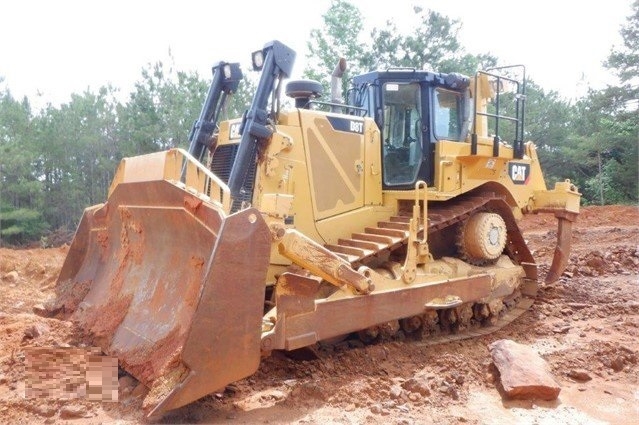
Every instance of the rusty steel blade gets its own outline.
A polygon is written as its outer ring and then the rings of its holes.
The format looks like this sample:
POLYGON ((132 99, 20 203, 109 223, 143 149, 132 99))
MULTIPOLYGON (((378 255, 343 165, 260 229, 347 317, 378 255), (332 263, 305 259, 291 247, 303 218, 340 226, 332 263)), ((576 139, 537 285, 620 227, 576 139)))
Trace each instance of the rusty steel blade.
POLYGON ((104 352, 117 357, 121 367, 151 389, 143 404, 146 413, 158 414, 186 404, 255 372, 259 364, 261 327, 266 275, 270 252, 270 233, 258 210, 249 209, 227 216, 218 208, 166 180, 118 184, 106 203, 87 209, 78 228, 56 286, 56 298, 49 309, 58 312, 78 323, 104 352))

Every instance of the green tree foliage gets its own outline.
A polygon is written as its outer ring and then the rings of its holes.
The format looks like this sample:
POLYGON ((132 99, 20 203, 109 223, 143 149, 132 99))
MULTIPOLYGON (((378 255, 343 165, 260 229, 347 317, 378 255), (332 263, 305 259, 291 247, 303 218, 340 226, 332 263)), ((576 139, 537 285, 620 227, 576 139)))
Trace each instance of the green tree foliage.
MULTIPOLYGON (((118 164, 122 158, 176 147, 187 148, 189 134, 193 123, 198 117, 210 83, 195 73, 179 72, 159 62, 143 69, 139 80, 125 103, 118 100, 118 90, 110 86, 102 87, 95 92, 87 90, 81 94, 73 94, 70 101, 59 106, 49 105, 36 114, 32 113, 28 100, 16 101, 7 90, 0 92, 0 243, 20 244, 38 240, 49 230, 74 230, 86 207, 104 202, 118 164)), ((249 78, 241 83, 237 94, 232 97, 222 112, 222 119, 240 117, 250 102, 255 85, 249 78)))
POLYGON ((329 78, 339 58, 346 58, 348 65, 348 69, 343 78, 343 91, 347 88, 348 79, 352 76, 377 69, 384 69, 394 67, 404 67, 420 69, 428 68, 441 72, 457 72, 473 74, 476 70, 495 65, 497 59, 488 53, 474 55, 466 53, 457 39, 460 23, 432 10, 424 9, 418 6, 413 7, 415 25, 405 25, 401 28, 392 20, 388 20, 382 28, 374 27, 368 35, 364 34, 364 19, 359 9, 345 0, 333 0, 328 10, 323 16, 323 28, 311 30, 307 56, 308 63, 304 76, 324 83, 325 90, 329 90, 329 78))
POLYGON ((130 156, 153 152, 176 147, 188 147, 188 136, 193 122, 197 117, 201 108, 202 100, 206 93, 208 84, 199 78, 197 74, 174 71, 172 66, 167 69, 162 62, 158 62, 142 70, 142 79, 136 83, 127 103, 118 106, 119 138, 125 142, 123 148, 124 156, 130 156))
POLYGON ((561 97, 556 91, 546 91, 532 80, 528 80, 526 90, 526 116, 524 140, 531 141, 536 145, 539 158, 543 168, 547 185, 552 188, 555 182, 567 179, 577 182, 583 179, 584 174, 572 160, 570 155, 572 131, 569 124, 573 118, 573 108, 569 102, 561 97))
MULTIPOLYGON (((133 156, 178 147, 187 149, 189 144, 188 139, 193 123, 199 116, 209 88, 210 80, 203 80, 197 73, 191 72, 175 71, 173 65, 167 67, 160 61, 142 70, 142 79, 136 83, 127 103, 117 105, 118 137, 122 142, 121 151, 124 156, 133 156)), ((250 102, 255 85, 246 77, 239 85, 238 92, 231 97, 220 119, 240 117, 250 102)))
POLYGON ((41 182, 34 178, 33 174, 34 154, 36 147, 34 142, 37 138, 37 130, 33 124, 33 116, 29 102, 25 97, 22 101, 15 100, 9 91, 0 92, 0 243, 15 243, 39 236, 38 233, 48 228, 48 224, 40 214, 45 206, 41 182))
POLYGON ((635 1, 632 6, 632 12, 620 32, 623 40, 623 47, 613 48, 604 66, 619 77, 619 84, 602 90, 591 90, 588 95, 577 104, 579 114, 572 127, 579 141, 579 148, 573 153, 579 163, 588 168, 587 176, 583 186, 585 197, 590 203, 637 203, 639 199, 639 157, 638 153, 639 137, 639 37, 639 1, 635 1))
POLYGON ((493 66, 497 60, 489 54, 473 55, 466 53, 458 40, 458 33, 461 27, 461 23, 435 11, 413 6, 415 24, 404 28, 403 32, 393 20, 388 20, 384 28, 373 28, 371 35, 371 51, 365 55, 369 69, 382 69, 392 67, 402 67, 420 69, 432 69, 438 72, 458 72, 472 75, 479 69, 493 66))
POLYGON ((635 0, 632 5, 632 10, 631 14, 627 19, 627 23, 620 31, 623 41, 623 46, 612 50, 605 64, 607 67, 615 72, 621 81, 624 88, 629 89, 625 96, 629 99, 637 99, 637 92, 639 88, 636 81, 639 77, 639 0, 635 0))
POLYGON ((64 227, 73 228, 84 208, 104 200, 119 158, 119 142, 116 132, 117 123, 115 111, 117 103, 114 98, 114 89, 103 86, 96 94, 86 90, 83 94, 72 94, 71 101, 57 108, 50 105, 32 122, 38 130, 38 136, 35 140, 36 149, 32 172, 34 177, 41 182, 46 207, 43 213, 48 222, 55 228, 64 227))
MULTIPOLYGON (((341 0, 332 0, 330 8, 323 16, 323 27, 319 29, 312 29, 310 33, 310 39, 307 43, 307 66, 304 72, 305 77, 322 82, 326 93, 330 93, 330 76, 341 57, 347 60, 347 69, 342 78, 343 84, 342 89, 346 89, 348 79, 352 76, 368 71, 366 64, 366 56, 367 48, 363 40, 363 17, 359 9, 347 1, 341 0)), ((329 101, 328 96, 323 97, 329 101)))
POLYGON ((0 210, 0 239, 3 243, 14 244, 20 244, 29 241, 38 239, 48 228, 48 224, 44 221, 40 212, 32 209, 22 208, 14 209, 0 210))

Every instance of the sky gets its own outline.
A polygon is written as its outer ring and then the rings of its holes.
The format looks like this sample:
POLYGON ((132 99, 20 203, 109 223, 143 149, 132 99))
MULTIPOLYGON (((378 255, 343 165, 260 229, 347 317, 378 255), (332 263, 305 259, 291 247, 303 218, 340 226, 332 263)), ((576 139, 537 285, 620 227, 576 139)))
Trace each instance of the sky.
MULTIPOLYGON (((240 63, 247 69, 251 52, 257 50, 270 40, 278 40, 296 50, 297 58, 292 78, 300 78, 305 66, 306 46, 312 28, 321 28, 323 14, 330 8, 331 0, 235 0, 231 1, 209 0, 154 1, 142 0, 77 1, 73 0, 4 0, 2 10, 3 21, 0 27, 0 81, 0 90, 9 89, 14 98, 28 97, 35 108, 51 103, 56 106, 70 101, 70 95, 110 84, 128 95, 145 66, 160 61, 166 64, 173 57, 175 68, 182 71, 196 71, 204 78, 210 78, 212 65, 221 60, 240 63)), ((547 91, 554 90, 567 100, 583 96, 588 88, 602 88, 617 81, 601 64, 614 46, 621 46, 620 29, 630 15, 632 0, 582 1, 572 0, 394 0, 390 2, 369 0, 349 0, 361 10, 367 34, 372 27, 382 27, 389 18, 401 28, 415 28, 413 5, 433 10, 462 23, 458 38, 468 53, 490 53, 498 57, 501 65, 525 64, 529 77, 547 91)))

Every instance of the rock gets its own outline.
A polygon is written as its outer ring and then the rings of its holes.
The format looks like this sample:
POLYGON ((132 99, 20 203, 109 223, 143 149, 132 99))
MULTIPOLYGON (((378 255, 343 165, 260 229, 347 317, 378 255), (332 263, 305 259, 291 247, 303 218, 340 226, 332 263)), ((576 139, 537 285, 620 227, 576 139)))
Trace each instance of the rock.
POLYGON ((58 314, 62 309, 60 306, 56 306, 54 302, 51 300, 43 304, 38 304, 34 305, 32 309, 33 313, 39 316, 47 318, 52 317, 58 314))
POLYGON ((601 269, 605 267, 605 263, 603 259, 598 257, 593 257, 586 262, 587 266, 588 266, 595 269, 601 269))
POLYGON ((428 397, 431 394, 427 378, 422 377, 412 377, 402 384, 402 386, 405 390, 412 393, 416 393, 424 397, 428 397))
POLYGON ((393 385, 390 389, 389 393, 390 397, 394 399, 398 399, 401 397, 403 390, 401 386, 397 385, 393 385))
POLYGON ((459 398, 459 393, 455 387, 451 386, 448 389, 447 394, 454 400, 458 400, 459 398))
POLYGON ((18 272, 15 270, 5 274, 2 279, 10 284, 15 284, 18 282, 19 278, 18 272))
POLYGON ((569 325, 564 325, 557 325, 551 330, 555 333, 564 334, 568 333, 571 328, 571 326, 569 325))
POLYGON ((371 413, 376 414, 381 414, 382 412, 382 406, 379 404, 374 404, 374 405, 370 407, 370 409, 371 413))
POLYGON ((410 411, 410 409, 405 405, 399 405, 401 406, 397 406, 397 408, 400 412, 405 413, 409 413, 410 411))
POLYGON ((463 385, 463 384, 465 381, 465 376, 461 374, 457 373, 453 373, 452 376, 453 380, 459 385, 463 385))
POLYGON ((280 401, 286 399, 286 393, 280 390, 274 389, 267 393, 267 396, 276 401, 280 401))
POLYGON ((381 407, 382 405, 382 409, 392 409, 396 407, 397 406, 397 402, 393 400, 389 400, 382 402, 381 407))
POLYGON ((44 305, 40 303, 41 304, 38 304, 34 305, 32 309, 33 313, 39 316, 43 316, 44 317, 47 313, 47 311, 44 305))
POLYGON ((46 405, 39 405, 41 406, 36 406, 33 408, 33 412, 41 416, 48 418, 52 417, 56 414, 57 410, 58 409, 54 406, 46 405))
POLYGON ((60 411, 60 419, 74 419, 86 417, 88 412, 86 406, 64 406, 60 411))
POLYGON ((557 399, 561 389, 559 385, 548 371, 546 362, 533 350, 529 347, 510 340, 498 340, 488 346, 494 363, 500 373, 501 384, 507 397, 514 399, 530 399, 553 400, 557 399))
POLYGON ((567 376, 578 382, 586 382, 591 380, 592 379, 589 373, 586 371, 582 369, 571 369, 567 374, 567 376))
POLYGON ((25 339, 33 339, 45 334, 49 332, 49 327, 45 324, 38 323, 33 325, 26 329, 25 329, 23 337, 25 339))
POLYGON ((619 372, 624 369, 625 364, 625 360, 622 356, 618 356, 610 362, 610 366, 615 372, 619 372))
POLYGON ((387 350, 384 346, 380 345, 376 345, 372 346, 368 346, 368 353, 371 359, 374 363, 378 363, 383 361, 387 359, 388 355, 388 351, 387 350))
POLYGON ((127 395, 131 393, 136 386, 138 382, 136 379, 128 375, 125 375, 118 379, 118 384, 119 390, 121 395, 127 395))
POLYGON ((328 397, 324 392, 322 388, 314 383, 310 382, 304 382, 299 385, 292 390, 291 394, 293 398, 297 400, 301 400, 306 402, 319 401, 325 401, 328 397))
POLYGON ((566 304, 573 309, 583 309, 592 307, 592 305, 591 304, 583 303, 570 302, 566 304))

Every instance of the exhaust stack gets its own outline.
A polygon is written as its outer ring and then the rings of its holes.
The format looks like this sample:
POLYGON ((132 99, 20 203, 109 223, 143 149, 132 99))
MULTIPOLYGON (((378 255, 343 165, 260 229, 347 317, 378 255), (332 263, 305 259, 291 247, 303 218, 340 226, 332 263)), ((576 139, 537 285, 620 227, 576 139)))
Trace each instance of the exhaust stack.
MULTIPOLYGON (((341 87, 342 77, 344 73, 347 68, 346 60, 344 58, 340 58, 336 66, 331 75, 331 103, 338 104, 343 104, 344 102, 341 93, 342 92, 341 87)), ((342 112, 342 107, 335 105, 331 105, 331 112, 340 113, 342 112)))

